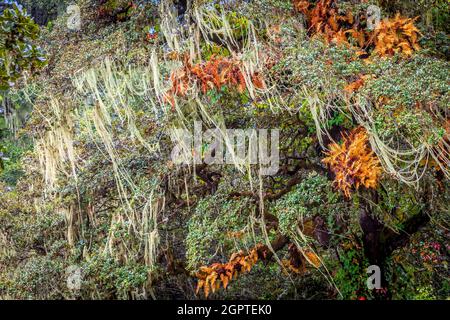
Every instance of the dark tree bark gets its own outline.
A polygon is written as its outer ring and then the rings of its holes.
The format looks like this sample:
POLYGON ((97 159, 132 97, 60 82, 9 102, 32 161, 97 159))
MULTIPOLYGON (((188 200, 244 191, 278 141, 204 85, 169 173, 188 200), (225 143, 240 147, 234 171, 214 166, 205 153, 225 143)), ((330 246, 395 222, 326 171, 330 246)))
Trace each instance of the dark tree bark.
MULTIPOLYGON (((424 227, 430 220, 427 213, 428 205, 427 205, 418 213, 414 215, 404 222, 404 228, 399 234, 387 227, 375 217, 370 205, 363 198, 362 201, 359 223, 363 232, 363 243, 365 256, 368 258, 370 264, 379 266, 381 270, 381 284, 383 288, 390 289, 386 280, 386 261, 392 254, 395 250, 404 246, 409 242, 410 237, 424 227)), ((428 192, 424 191, 423 203, 428 204, 428 196, 428 192)), ((372 195, 372 199, 376 204, 378 196, 375 191, 372 195)), ((384 298, 391 298, 391 293, 387 289, 387 294, 384 298)))
POLYGON ((186 12, 188 8, 188 0, 178 0, 174 1, 175 6, 177 10, 178 14, 179 17, 184 15, 186 12))

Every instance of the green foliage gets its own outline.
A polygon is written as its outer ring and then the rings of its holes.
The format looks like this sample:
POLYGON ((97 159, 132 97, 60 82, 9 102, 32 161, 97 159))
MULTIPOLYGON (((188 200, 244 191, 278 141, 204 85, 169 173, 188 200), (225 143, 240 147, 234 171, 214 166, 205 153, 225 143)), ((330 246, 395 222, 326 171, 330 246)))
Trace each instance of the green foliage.
POLYGON ((339 202, 340 198, 339 194, 334 191, 330 181, 325 177, 313 172, 290 192, 275 203, 272 209, 274 214, 279 218, 279 226, 282 233, 286 235, 291 235, 296 233, 296 228, 302 220, 304 221, 308 218, 312 218, 319 215, 325 218, 325 220, 333 221, 340 214, 343 207, 339 202))
MULTIPOLYGON (((227 57, 230 56, 230 55, 229 51, 225 47, 217 45, 218 44, 212 43, 213 44, 204 43, 202 48, 203 58, 206 61, 211 60, 209 59, 213 56, 227 57)), ((207 93, 212 92, 211 90, 207 93)))
MULTIPOLYGON (((37 255, 30 258, 24 264, 19 266, 15 271, 10 283, 3 283, 5 292, 4 293, 5 295, 15 299, 62 299, 61 290, 64 290, 64 261, 59 258, 51 258, 47 256, 41 256, 37 255)), ((2 290, 2 282, 0 278, 0 293, 2 290)))
POLYGON ((131 1, 125 0, 106 0, 98 9, 99 16, 105 18, 107 17, 115 20, 116 21, 123 21, 129 18, 132 14, 134 9, 131 1))
POLYGON ((57 18, 57 16, 65 13, 68 5, 75 3, 70 0, 23 0, 19 2, 25 8, 28 13, 33 16, 35 22, 42 26, 50 24, 57 18))
MULTIPOLYGON (((229 23, 233 37, 237 40, 240 40, 247 36, 247 32, 249 24, 249 20, 244 16, 234 11, 229 11, 224 14, 226 19, 229 23)), ((209 17, 207 22, 211 28, 218 29, 223 29, 223 22, 221 19, 214 17, 209 17)), ((220 5, 215 6, 219 13, 221 13, 224 11, 220 5)), ((226 34, 221 34, 222 37, 226 36, 226 34)))
POLYGON ((292 2, 293 1, 287 0, 253 0, 252 4, 256 10, 259 8, 264 14, 271 13, 271 12, 284 10, 287 12, 286 13, 292 10, 293 9, 292 2))
POLYGON ((407 246, 396 251, 387 264, 387 280, 392 288, 393 295, 393 299, 425 300, 448 299, 450 292, 449 280, 450 276, 448 268, 450 262, 448 253, 449 247, 444 233, 440 230, 433 230, 427 227, 422 233, 412 237, 410 242, 407 246), (417 268, 420 268, 421 272, 417 272, 417 268))
POLYGON ((304 86, 310 91, 316 93, 320 96, 336 96, 348 83, 348 79, 356 79, 360 74, 364 74, 368 68, 363 60, 355 58, 356 54, 355 50, 346 46, 328 45, 320 39, 302 40, 300 39, 291 44, 287 51, 288 54, 275 66, 275 70, 284 68, 286 76, 286 82, 301 90, 304 86))
POLYGON ((441 127, 437 126, 429 114, 420 110, 403 110, 397 113, 394 108, 386 107, 380 110, 375 119, 375 126, 380 136, 385 139, 391 138, 394 136, 407 140, 415 146, 420 146, 424 141, 431 145, 436 145, 445 136, 445 130, 441 127))
POLYGON ((381 200, 379 205, 375 210, 378 219, 391 228, 400 232, 403 226, 403 222, 419 213, 423 206, 420 200, 420 196, 413 188, 396 183, 392 181, 384 181, 379 191, 380 200, 381 200))
POLYGON ((41 48, 35 44, 35 40, 39 37, 39 27, 27 13, 20 7, 15 4, 10 8, 6 8, 0 16, 0 90, 7 90, 16 82, 26 69, 33 71, 43 67, 46 63, 46 58, 41 48))
POLYGON ((342 295, 342 299, 370 299, 373 294, 367 287, 367 280, 368 276, 366 272, 370 264, 365 258, 361 248, 353 247, 339 252, 339 260, 341 265, 333 278, 342 295))
POLYGON ((31 149, 32 145, 28 138, 24 137, 17 140, 12 139, 8 139, 0 140, 0 180, 11 186, 16 184, 18 180, 24 173, 22 167, 21 160, 23 156, 27 151, 31 149))
POLYGON ((131 294, 135 288, 140 288, 148 281, 149 270, 143 264, 129 263, 125 264, 115 260, 108 256, 96 255, 81 265, 83 272, 83 288, 87 295, 91 292, 97 291, 98 296, 94 298, 103 299, 128 299, 132 297, 131 294))
POLYGON ((386 101, 384 104, 391 107, 404 107, 413 108, 419 106, 423 108, 437 107, 444 111, 450 103, 450 86, 448 82, 448 73, 450 69, 449 63, 432 57, 418 54, 409 60, 400 60, 394 59, 390 61, 385 60, 376 63, 371 67, 371 71, 376 75, 375 79, 369 80, 362 90, 362 94, 372 98, 375 101, 379 101, 382 97, 386 101))
POLYGON ((209 264, 213 259, 217 260, 217 255, 223 256, 226 260, 231 253, 251 246, 252 242, 249 220, 251 206, 249 206, 248 200, 227 200, 220 196, 220 193, 215 195, 203 198, 197 205, 194 213, 188 223, 188 233, 186 239, 186 252, 189 270, 197 270, 200 266, 209 264))
POLYGON ((445 133, 443 122, 439 119, 439 115, 444 115, 450 103, 450 86, 447 79, 449 68, 448 62, 424 55, 418 54, 407 60, 378 60, 370 68, 370 72, 376 76, 366 81, 359 93, 368 101, 374 101, 377 107, 374 113, 375 127, 379 135, 386 141, 393 138, 403 143, 407 142, 417 147, 424 143, 434 145, 440 141, 445 133))

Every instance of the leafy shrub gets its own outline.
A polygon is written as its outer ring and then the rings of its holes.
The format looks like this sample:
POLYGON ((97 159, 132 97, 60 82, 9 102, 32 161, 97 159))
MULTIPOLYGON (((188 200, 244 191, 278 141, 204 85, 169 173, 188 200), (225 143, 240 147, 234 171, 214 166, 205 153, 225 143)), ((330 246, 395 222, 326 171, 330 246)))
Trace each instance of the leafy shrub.
POLYGON ((39 37, 39 27, 27 13, 23 10, 21 6, 14 3, 11 7, 6 8, 0 16, 0 90, 6 90, 13 86, 16 80, 21 76, 24 71, 29 70, 33 71, 43 67, 46 63, 46 58, 41 48, 33 43, 39 37))

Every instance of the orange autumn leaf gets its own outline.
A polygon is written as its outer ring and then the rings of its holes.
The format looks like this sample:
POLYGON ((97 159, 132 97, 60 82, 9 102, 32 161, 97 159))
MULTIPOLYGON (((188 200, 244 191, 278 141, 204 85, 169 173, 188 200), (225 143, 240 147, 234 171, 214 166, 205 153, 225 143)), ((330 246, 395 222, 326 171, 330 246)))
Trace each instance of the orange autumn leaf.
POLYGON ((296 274, 302 274, 306 272, 306 268, 304 264, 299 265, 301 266, 296 266, 292 264, 290 260, 284 259, 281 261, 283 266, 287 269, 296 274))
POLYGON ((227 275, 222 274, 220 275, 221 281, 223 284, 224 289, 226 289, 228 285, 229 279, 227 275))
POLYGON ((307 219, 302 223, 300 227, 303 234, 307 236, 312 237, 315 229, 314 221, 311 219, 307 219))
POLYGON ((362 30, 352 29, 345 31, 345 33, 348 34, 357 41, 358 44, 361 48, 365 46, 366 40, 366 33, 362 30))
POLYGON ((252 82, 254 86, 258 89, 264 89, 266 87, 264 81, 264 80, 259 73, 258 74, 257 72, 252 75, 252 82))
POLYGON ((343 90, 350 94, 358 90, 363 86, 364 86, 365 82, 365 78, 364 77, 360 77, 359 79, 347 85, 343 90))
POLYGON ((204 280, 199 280, 197 286, 196 290, 196 294, 198 294, 199 290, 204 286, 205 282, 204 280))
POLYGON ((318 268, 321 266, 321 262, 319 258, 314 252, 308 250, 304 253, 307 260, 307 261, 315 267, 318 268))
POLYGON ((206 298, 209 296, 210 291, 210 287, 208 283, 206 283, 204 287, 204 294, 206 298))
POLYGON ((288 252, 290 257, 289 260, 282 260, 282 265, 289 270, 297 274, 304 274, 307 270, 307 264, 311 265, 316 268, 320 268, 321 264, 320 258, 311 250, 307 248, 303 249, 299 248, 292 242, 288 247, 288 252))
POLYGON ((301 13, 307 13, 310 6, 310 2, 306 0, 293 0, 293 6, 295 10, 301 13))

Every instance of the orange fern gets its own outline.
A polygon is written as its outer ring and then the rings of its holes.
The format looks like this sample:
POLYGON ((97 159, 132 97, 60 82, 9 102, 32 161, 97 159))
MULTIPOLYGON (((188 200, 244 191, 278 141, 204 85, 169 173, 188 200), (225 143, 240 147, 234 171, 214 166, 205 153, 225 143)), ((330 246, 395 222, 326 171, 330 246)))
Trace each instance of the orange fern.
MULTIPOLYGON (((241 70, 242 62, 234 58, 220 57, 212 56, 208 61, 192 65, 185 54, 183 63, 183 67, 172 72, 170 78, 172 85, 169 91, 165 95, 165 99, 174 107, 174 96, 185 96, 190 88, 194 85, 197 85, 203 94, 212 89, 220 90, 224 86, 234 88, 240 93, 244 92, 247 86, 243 72, 241 70)), ((259 89, 265 88, 264 80, 260 73, 256 72, 251 75, 251 80, 254 86, 259 89)))
POLYGON ((329 41, 334 41, 339 43, 343 42, 347 42, 346 33, 346 24, 352 24, 354 19, 350 11, 345 15, 339 14, 337 7, 337 0, 320 0, 313 8, 309 1, 299 0, 293 0, 294 8, 299 12, 303 13, 307 20, 310 31, 315 34, 321 34, 329 41))
POLYGON ((420 49, 418 42, 419 30, 415 27, 414 23, 416 19, 406 18, 402 18, 399 13, 392 19, 386 19, 380 22, 374 32, 375 53, 377 53, 381 56, 392 55, 396 53, 400 53, 409 56, 416 50, 420 49))
POLYGON ((210 266, 202 266, 196 276, 198 278, 198 282, 196 292, 197 293, 203 288, 205 297, 209 296, 210 292, 214 292, 222 286, 226 289, 229 283, 233 278, 237 278, 238 274, 251 271, 252 267, 257 263, 259 256, 259 252, 264 245, 259 244, 252 249, 247 255, 242 251, 233 254, 230 258, 228 262, 224 264, 220 263, 215 263, 210 266))
POLYGON ((368 188, 376 188, 379 179, 382 172, 379 160, 369 146, 367 132, 360 127, 353 130, 347 137, 343 137, 343 144, 332 143, 330 150, 326 153, 327 157, 322 160, 325 164, 329 165, 335 176, 334 182, 338 189, 342 190, 347 198, 350 197, 352 188, 357 189, 361 186, 368 188))
POLYGON ((420 49, 418 42, 420 32, 414 24, 416 19, 404 18, 397 14, 394 18, 382 20, 374 31, 369 32, 363 29, 361 23, 356 23, 352 13, 349 10, 345 15, 339 12, 337 0, 319 0, 314 6, 308 0, 293 0, 293 5, 295 10, 305 15, 310 32, 324 36, 327 41, 348 44, 350 39, 354 39, 358 47, 363 48, 369 47, 374 48, 374 53, 383 56, 392 55, 398 52, 409 57, 416 50, 420 49))

